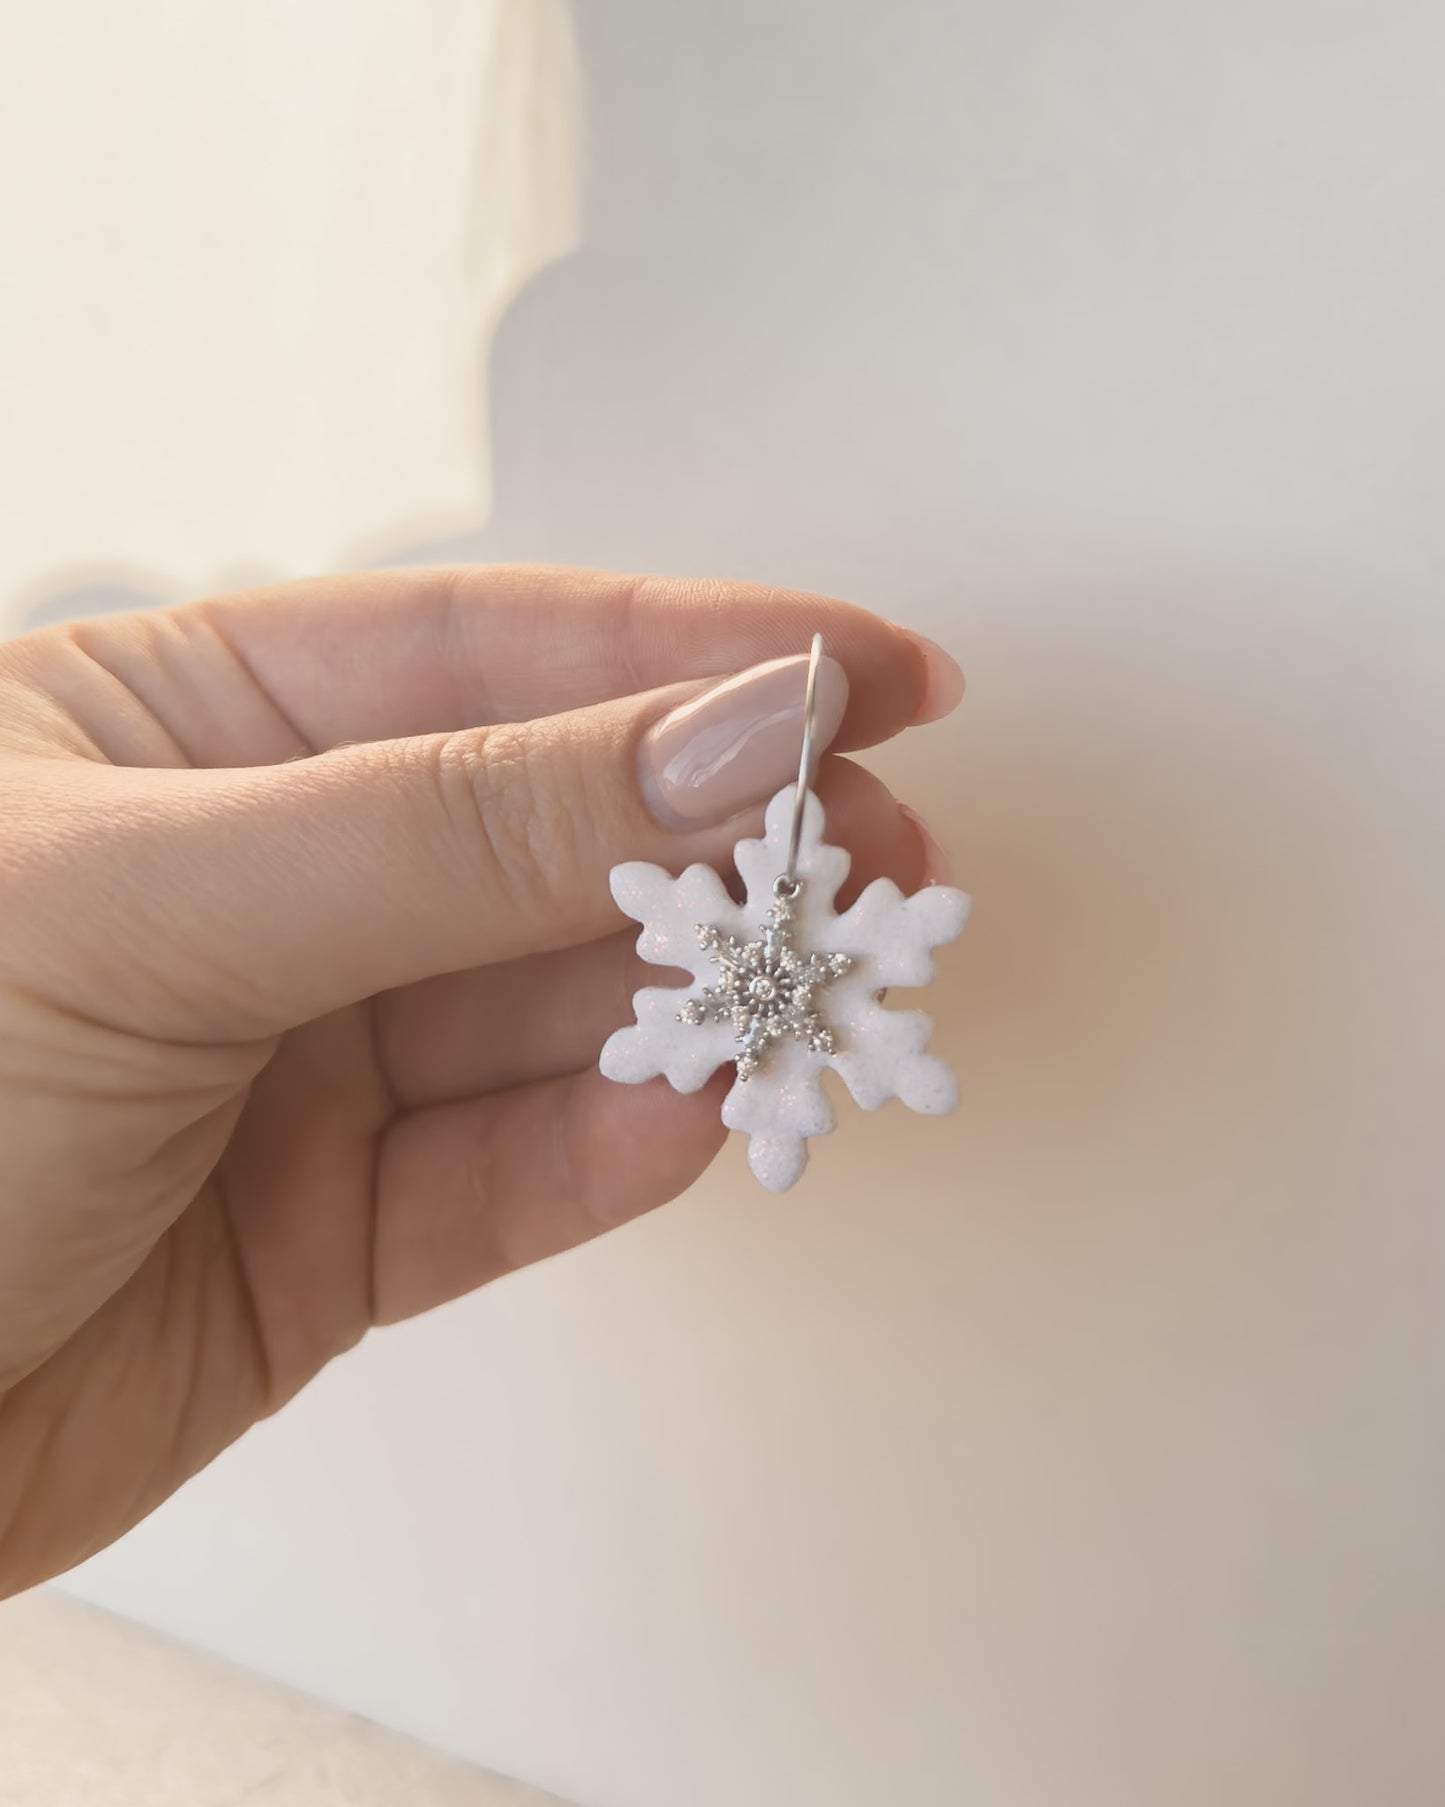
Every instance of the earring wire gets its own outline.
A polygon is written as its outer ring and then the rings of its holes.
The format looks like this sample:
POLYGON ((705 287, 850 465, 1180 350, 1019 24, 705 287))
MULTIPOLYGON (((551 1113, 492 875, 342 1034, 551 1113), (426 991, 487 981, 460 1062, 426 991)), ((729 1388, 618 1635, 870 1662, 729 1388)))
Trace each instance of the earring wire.
POLYGON ((811 643, 803 709, 803 730, 798 777, 792 811, 786 867, 775 888, 780 896, 796 896, 801 887, 796 870, 806 801, 813 781, 816 759, 815 739, 817 679, 823 651, 823 636, 816 632, 811 643))

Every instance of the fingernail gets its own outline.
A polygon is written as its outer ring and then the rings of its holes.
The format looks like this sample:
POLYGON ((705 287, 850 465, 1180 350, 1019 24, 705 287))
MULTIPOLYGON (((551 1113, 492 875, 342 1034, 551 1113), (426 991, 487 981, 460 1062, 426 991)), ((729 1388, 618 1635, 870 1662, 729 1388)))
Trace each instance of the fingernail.
POLYGON ((913 826, 922 844, 924 855, 924 884, 950 884, 954 875, 952 858, 933 832, 926 820, 910 806, 899 803, 900 812, 913 826))
MULTIPOLYGON (((649 729, 641 745, 640 785, 654 815, 666 828, 687 829, 725 820, 753 804, 764 801, 796 776, 801 749, 808 657, 799 655, 756 666, 706 691, 678 707, 649 729)), ((845 711, 849 686, 842 666, 825 656, 818 667, 814 743, 820 752, 835 736, 845 711)))
POLYGON ((950 714, 962 700, 965 689, 965 675, 958 662, 936 642, 911 630, 903 630, 924 658, 926 676, 923 696, 914 719, 914 726, 938 720, 950 714))

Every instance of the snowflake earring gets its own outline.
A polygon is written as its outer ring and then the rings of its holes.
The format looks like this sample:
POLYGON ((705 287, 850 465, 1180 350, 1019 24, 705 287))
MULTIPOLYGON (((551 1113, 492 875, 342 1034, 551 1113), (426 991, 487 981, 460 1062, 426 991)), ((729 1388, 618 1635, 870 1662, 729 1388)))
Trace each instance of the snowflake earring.
POLYGON ((685 987, 644 987, 634 995, 635 1023, 612 1034, 601 1053, 600 1069, 609 1079, 636 1084, 662 1074, 679 1092, 696 1092, 719 1066, 734 1060, 738 1076, 722 1107, 724 1124, 749 1135, 749 1166, 762 1185, 779 1192, 798 1180, 807 1162, 807 1138, 831 1132, 837 1121, 819 1082, 824 1068, 837 1070, 857 1105, 871 1111, 893 1096, 922 1114, 945 1114, 957 1106, 957 1083, 945 1062, 924 1052, 933 1024, 923 1011, 884 1008, 887 988, 925 986, 933 977, 932 950, 956 938, 965 923, 969 900, 952 887, 930 885, 908 898, 886 877, 873 881, 846 913, 832 907, 851 863, 847 851, 825 844, 823 808, 810 788, 814 759, 814 706, 822 637, 814 636, 808 670, 799 779, 771 799, 763 838, 739 841, 733 858, 746 888, 746 903, 734 903, 713 868, 697 863, 676 879, 649 862, 620 863, 611 872, 611 892, 622 910, 643 925, 637 951, 650 963, 692 970, 694 981, 685 987))

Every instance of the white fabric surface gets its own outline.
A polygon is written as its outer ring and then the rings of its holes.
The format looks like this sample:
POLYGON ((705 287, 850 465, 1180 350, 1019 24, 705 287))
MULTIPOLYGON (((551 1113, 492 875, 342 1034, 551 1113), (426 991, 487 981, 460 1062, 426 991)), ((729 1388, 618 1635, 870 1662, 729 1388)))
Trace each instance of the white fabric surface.
POLYGON ((0 1807, 239 1807, 488 1807, 564 1807, 554 1798, 440 1756, 414 1743, 44 1589, 0 1605, 0 1807))
POLYGON ((425 536, 476 526, 486 509, 485 368, 488 337, 520 285, 573 242, 576 84, 566 0, 143 0, 50 0, 0 14, 0 625, 16 623, 38 591, 96 581, 135 583, 155 594, 220 587, 237 578, 298 573, 398 550, 425 536))

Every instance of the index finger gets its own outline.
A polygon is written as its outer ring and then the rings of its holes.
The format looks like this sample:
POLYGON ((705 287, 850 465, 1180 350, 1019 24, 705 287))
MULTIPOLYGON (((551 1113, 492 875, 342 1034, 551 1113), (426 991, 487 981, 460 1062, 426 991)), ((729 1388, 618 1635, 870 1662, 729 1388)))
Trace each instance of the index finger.
POLYGON ((311 749, 533 719, 690 679, 723 676, 806 648, 817 631, 850 677, 850 707, 835 748, 873 745, 909 725, 948 713, 963 690, 959 669, 939 647, 856 606, 828 598, 758 584, 620 575, 566 568, 503 566, 389 570, 240 593, 196 605, 311 749))

